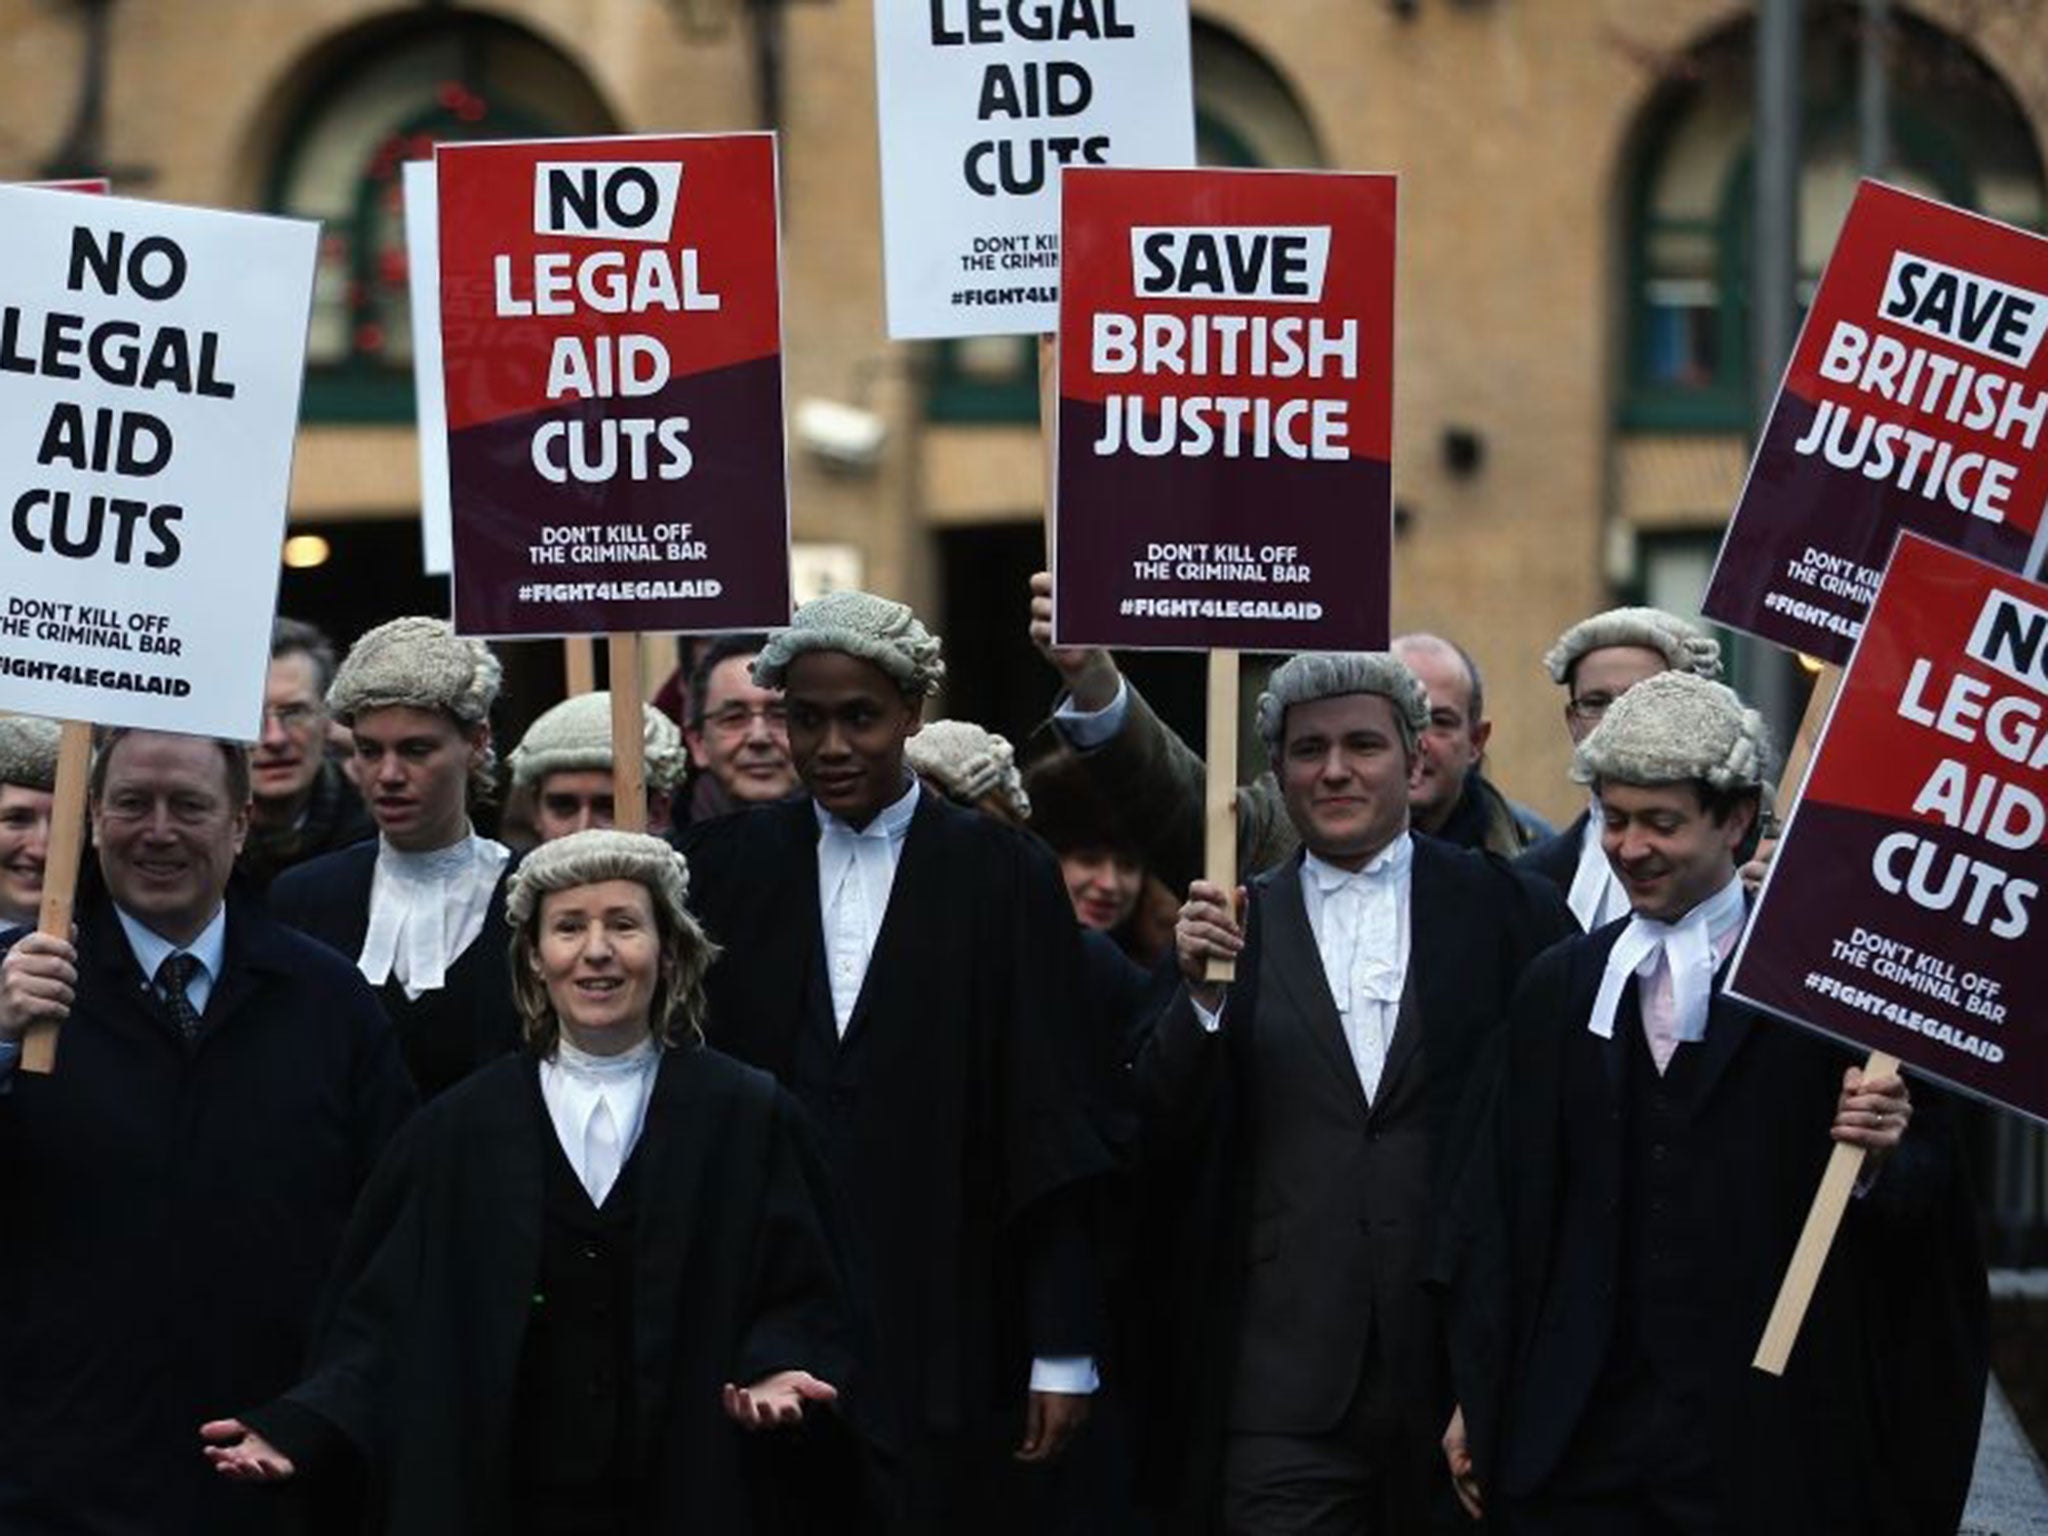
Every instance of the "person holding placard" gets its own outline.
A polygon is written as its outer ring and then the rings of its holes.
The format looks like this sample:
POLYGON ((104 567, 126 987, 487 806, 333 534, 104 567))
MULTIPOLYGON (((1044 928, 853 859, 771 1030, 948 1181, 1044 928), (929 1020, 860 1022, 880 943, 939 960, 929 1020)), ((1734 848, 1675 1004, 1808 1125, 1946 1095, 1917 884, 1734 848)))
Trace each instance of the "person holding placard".
MULTIPOLYGON (((535 830, 543 844, 576 831, 613 827, 615 810, 611 694, 601 690, 565 699, 536 718, 508 759, 513 785, 532 794, 535 830)), ((670 792, 682 773, 684 760, 681 736, 673 722, 652 707, 643 704, 643 759, 647 801, 646 826, 665 827, 670 813, 670 792)))
POLYGON ((121 729, 104 734, 90 774, 90 814, 103 890, 80 904, 76 944, 30 932, 0 961, 0 1042, 41 1021, 65 1021, 56 1072, 24 1074, 0 1051, 0 1528, 13 1536, 138 1533, 154 1536, 257 1536, 278 1529, 275 1497, 213 1480, 192 1447, 197 1423, 284 1389, 301 1367, 319 1293, 359 1188, 414 1099, 390 1026, 365 983, 339 955, 276 923, 229 881, 249 815, 247 749, 208 738, 121 729))
POLYGON ((55 722, 32 716, 0 717, 0 943, 38 924, 47 857, 61 730, 55 722))
POLYGON ((1088 1184, 1110 1161, 1084 1109, 1086 1062, 1076 929, 1051 855, 1026 834, 925 791, 905 763, 905 747, 944 671, 939 642, 903 603, 843 590, 805 604, 756 660, 755 682, 784 692, 794 761, 812 798, 762 807, 689 829, 682 837, 694 871, 693 908, 726 953, 707 981, 712 1044, 775 1073, 817 1119, 874 1302, 888 1387, 905 1415, 905 1532, 1015 1530, 1025 1511, 1009 1466, 1056 1458, 1086 1419, 1102 1331, 1100 1283, 1086 1221, 1088 1184))
MULTIPOLYGON (((1610 705, 1637 682, 1667 670, 1682 670, 1715 681, 1721 676, 1720 643, 1680 616, 1649 607, 1610 609, 1569 626, 1542 660, 1551 680, 1566 689, 1565 725, 1575 747, 1593 731, 1610 705)), ((1551 881, 1564 893, 1580 926, 1589 931, 1628 913, 1628 896, 1605 855, 1596 804, 1575 818, 1565 829, 1535 844, 1521 857, 1520 866, 1551 881)))
POLYGON ((1762 720, 1723 685, 1675 669, 1640 681, 1612 703, 1576 752, 1572 774, 1598 797, 1605 849, 1631 902, 1631 914, 1551 949, 1532 969, 1514 1002, 1499 1076, 1442 1261, 1451 1299, 1453 1371, 1462 1404, 1444 1444, 1462 1498, 1529 1536, 1680 1531, 1692 1536, 1955 1531, 1968 1489, 1985 1382, 1984 1274, 1971 1205, 1937 1098, 1893 1075, 1867 1080, 1849 1052, 1723 996, 1720 982, 1747 918, 1737 853, 1761 812, 1771 753, 1762 720), (1833 1141, 1866 1148, 1865 1170, 1783 1377, 1751 1369, 1750 1360, 1833 1141))
POLYGON ((1390 652, 1299 655, 1274 671, 1257 714, 1301 853, 1235 894, 1195 881, 1175 934, 1184 983, 1143 1044, 1133 1068, 1155 1198, 1180 1214, 1170 1246, 1158 1254, 1159 1370, 1145 1407, 1169 1478, 1162 1530, 1256 1536, 1412 1536, 1456 1517, 1436 1447, 1450 1404, 1440 1311, 1422 1284, 1463 1148, 1457 1111, 1526 965, 1571 925, 1555 893, 1491 856, 1409 833, 1409 790, 1430 709, 1421 682, 1390 652), (1215 959, 1236 962, 1229 987, 1205 978, 1215 959))
MULTIPOLYGON (((1054 647, 1051 643, 1052 601, 1049 577, 1041 572, 1032 578, 1030 637, 1067 685, 1046 727, 1058 733, 1137 839, 1149 867, 1178 890, 1198 873, 1206 763, 1161 721, 1139 691, 1122 675, 1109 651, 1096 647, 1054 647)), ((1483 700, 1476 671, 1462 647, 1440 636, 1418 633, 1396 637, 1389 649, 1424 682, 1430 717, 1418 742, 1417 772, 1410 791, 1411 822, 1417 832, 1512 858, 1528 847, 1538 828, 1485 778, 1480 761, 1491 726, 1479 713, 1483 700)), ((1237 787, 1238 865, 1242 878, 1257 874, 1290 860, 1300 845, 1275 776, 1270 770, 1237 787)))
POLYGON ((861 1324, 852 1312, 817 1153, 800 1109, 770 1078, 703 1046, 704 975, 718 952, 684 907, 689 873, 680 854, 646 834, 588 829, 545 844, 522 863, 507 900, 524 1049, 480 1071, 427 1109, 380 1166, 352 1226, 310 1375, 268 1404, 203 1426, 208 1458, 225 1477, 257 1483, 303 1478, 308 1496, 367 1466, 392 1536, 630 1536, 673 1529, 737 1536, 771 1530, 867 1530, 871 1484, 852 1426, 875 1420, 861 1324), (753 1447, 750 1430, 797 1435, 791 1443, 753 1447))
POLYGON ((353 739, 355 775, 379 828, 379 837, 296 866, 278 879, 269 897, 277 917, 354 958, 396 1025, 405 1059, 423 1098, 429 1098, 517 1044, 509 976, 495 945, 478 941, 501 921, 512 856, 504 845, 475 833, 469 819, 470 796, 488 790, 492 761, 489 713, 500 686, 501 666, 483 643, 456 636, 445 620, 409 616, 391 621, 361 636, 336 675, 327 703, 353 739))

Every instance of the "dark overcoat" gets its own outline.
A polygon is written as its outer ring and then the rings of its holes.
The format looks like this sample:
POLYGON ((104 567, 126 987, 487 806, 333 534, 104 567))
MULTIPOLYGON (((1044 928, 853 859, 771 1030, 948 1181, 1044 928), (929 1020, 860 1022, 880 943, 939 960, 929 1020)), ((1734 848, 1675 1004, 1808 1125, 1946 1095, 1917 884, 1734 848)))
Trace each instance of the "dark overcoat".
MULTIPOLYGON (((376 991, 397 1031, 400 1049, 422 1099, 431 1099, 479 1067, 518 1047, 518 1017, 513 999, 509 955, 511 939, 505 912, 506 890, 519 859, 508 860, 493 891, 479 934, 448 969, 444 986, 409 999, 394 977, 376 991)), ((315 938, 354 961, 361 954, 366 934, 379 839, 371 839, 294 866, 278 876, 268 894, 269 909, 279 920, 315 938)))
POLYGON ((52 1076, 16 1073, 0 1099, 0 1529, 17 1536, 235 1536, 274 1529, 273 1492, 226 1483, 201 1458, 197 1426, 284 1389, 301 1369, 321 1288, 359 1188, 414 1099, 388 1024, 366 984, 345 960, 230 895, 222 973, 207 1002, 200 1040, 190 1048, 146 984, 111 904, 97 903, 80 918, 78 991, 52 1076))

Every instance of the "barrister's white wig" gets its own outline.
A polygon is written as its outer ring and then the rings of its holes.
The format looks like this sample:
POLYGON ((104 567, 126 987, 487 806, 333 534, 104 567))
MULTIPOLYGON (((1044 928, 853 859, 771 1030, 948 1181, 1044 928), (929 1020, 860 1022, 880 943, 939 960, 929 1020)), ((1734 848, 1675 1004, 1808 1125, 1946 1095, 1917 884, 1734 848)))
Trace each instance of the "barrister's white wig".
POLYGON ((545 894, 612 880, 632 880, 648 888, 656 907, 675 924, 695 926, 686 909, 689 876, 686 858, 662 839, 650 835, 614 829, 587 829, 541 844, 524 857, 509 882, 506 899, 507 921, 516 928, 527 920, 545 894))
POLYGON ((1302 653, 1290 659, 1273 672, 1257 704, 1257 726, 1274 762, 1280 758, 1287 710, 1292 706, 1344 695, 1373 694, 1389 700, 1405 746, 1412 751, 1430 716, 1426 690, 1411 670, 1390 652, 1302 653))
MULTIPOLYGON (((610 692, 598 691, 566 698, 536 718, 507 760, 515 785, 538 785, 551 773, 593 770, 611 772, 614 766, 610 692)), ((653 707, 642 704, 645 780, 650 789, 667 790, 680 779, 686 758, 680 733, 673 721, 653 707)))
POLYGON ((1621 607, 1590 616, 1567 629, 1544 657, 1544 665, 1554 683, 1566 685, 1574 665, 1590 651, 1611 647, 1639 647, 1659 652, 1671 669, 1712 680, 1721 677, 1720 642, 1680 616, 1652 607, 1621 607))
POLYGON ((758 687, 779 690, 785 687, 788 667, 799 654, 820 650, 838 651, 872 663, 888 674, 908 700, 918 701, 936 692, 945 672, 939 639, 930 634, 907 605, 861 591, 841 590, 824 595, 798 608, 790 627, 774 632, 753 663, 752 678, 758 687))
POLYGON ((380 708, 407 707, 446 713, 467 728, 485 723, 503 678, 500 663, 482 642, 457 636, 446 620, 422 616, 396 618, 371 630, 358 639, 338 669, 328 694, 329 709, 345 725, 360 715, 380 708))
POLYGON ((968 805, 977 804, 990 793, 998 793, 1019 823, 1030 819, 1031 803, 1016 765, 1014 746, 1004 737, 970 721, 947 719, 926 724, 905 743, 905 756, 913 771, 938 783, 950 797, 968 805))
POLYGON ((1725 793, 1764 788, 1771 765, 1772 752, 1768 729, 1761 716, 1725 685, 1688 673, 1670 670, 1639 682, 1614 701, 1599 724, 1575 750, 1570 777, 1587 786, 1603 780, 1640 787, 1698 781, 1725 793))
POLYGON ((62 728, 55 721, 33 716, 0 716, 0 783, 53 792, 62 728))

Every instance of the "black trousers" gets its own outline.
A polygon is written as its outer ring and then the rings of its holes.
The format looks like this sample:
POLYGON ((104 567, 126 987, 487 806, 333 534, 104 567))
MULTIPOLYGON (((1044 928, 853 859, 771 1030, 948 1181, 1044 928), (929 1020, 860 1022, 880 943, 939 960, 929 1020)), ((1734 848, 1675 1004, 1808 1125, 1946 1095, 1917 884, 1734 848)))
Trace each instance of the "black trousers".
POLYGON ((1308 1436, 1232 1431, 1226 1441, 1223 1474, 1223 1529, 1227 1536, 1411 1536, 1456 1527, 1455 1501, 1439 1445, 1444 1423, 1428 1426, 1433 1411, 1396 1401, 1376 1340, 1356 1392, 1340 1423, 1327 1434, 1308 1436))

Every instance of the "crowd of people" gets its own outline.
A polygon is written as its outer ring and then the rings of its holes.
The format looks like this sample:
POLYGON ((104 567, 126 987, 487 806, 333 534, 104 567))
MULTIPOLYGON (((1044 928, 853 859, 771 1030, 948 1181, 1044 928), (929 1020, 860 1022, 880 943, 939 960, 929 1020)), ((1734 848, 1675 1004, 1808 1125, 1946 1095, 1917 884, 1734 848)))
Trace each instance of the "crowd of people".
POLYGON ((221 1536, 279 1531, 608 1536, 670 1531, 1355 1536, 1486 1530, 1565 1535, 1954 1532, 1968 1485, 1987 1367, 1984 1271, 1955 1133, 1940 1095, 1738 1003, 1721 989, 1767 848, 1776 757, 1761 720, 1721 680, 1717 643, 1675 614, 1620 608, 1570 626, 1546 657, 1586 809, 1555 832, 1492 782, 1480 669, 1450 637, 1403 634, 1385 652, 1288 658, 1256 700, 1267 768, 1236 789, 1238 883, 1202 878, 1204 767, 1102 650, 1053 648, 1049 580, 1033 578, 1029 625, 1058 685, 1047 720, 1018 746, 972 722, 925 718, 946 677, 941 641, 901 602, 845 591, 804 604, 784 630, 712 641, 644 712, 645 834, 618 827, 610 698, 586 693, 548 708, 497 768, 498 660, 438 618, 399 617, 336 652, 310 625, 277 621, 257 743, 110 729, 96 743, 75 931, 38 933, 58 743, 47 721, 0 718, 0 1529, 23 1536, 221 1536), (1831 1147, 1863 1148, 1863 1170, 1789 1368, 1774 1378, 1748 1361, 1831 1147), (23 1035, 56 1026, 56 1071, 21 1070, 23 1035))

